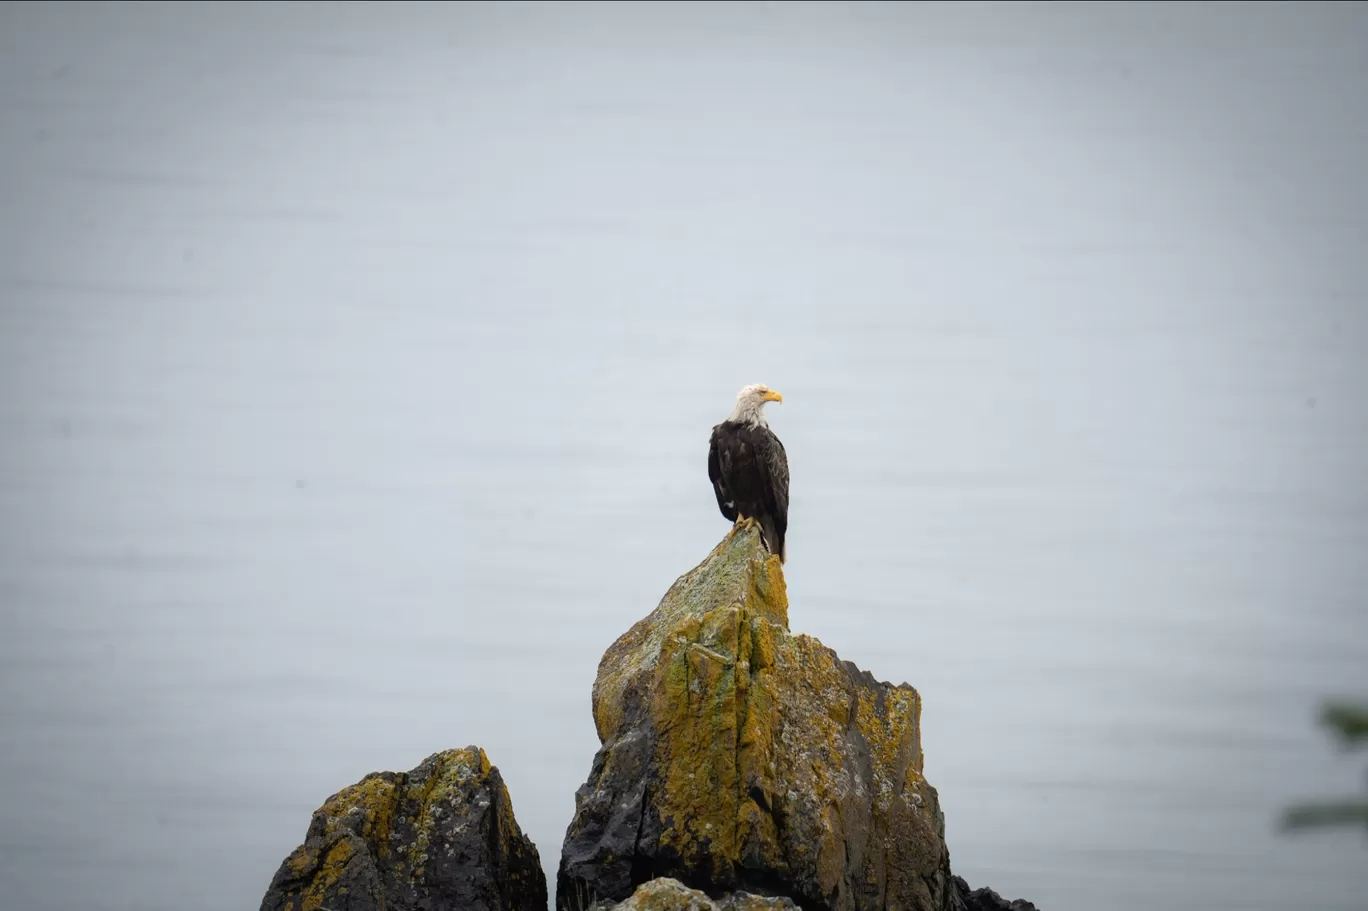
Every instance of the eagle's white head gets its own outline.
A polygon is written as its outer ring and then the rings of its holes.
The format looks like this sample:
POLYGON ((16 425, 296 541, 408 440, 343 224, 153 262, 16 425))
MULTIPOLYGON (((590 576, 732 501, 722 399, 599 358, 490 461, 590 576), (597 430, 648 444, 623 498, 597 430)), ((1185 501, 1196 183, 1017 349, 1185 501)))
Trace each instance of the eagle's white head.
POLYGON ((769 389, 765 384, 754 384, 743 387, 737 397, 736 404, 728 419, 732 422, 749 425, 753 427, 767 425, 762 409, 767 402, 773 401, 782 403, 783 397, 779 392, 769 389))

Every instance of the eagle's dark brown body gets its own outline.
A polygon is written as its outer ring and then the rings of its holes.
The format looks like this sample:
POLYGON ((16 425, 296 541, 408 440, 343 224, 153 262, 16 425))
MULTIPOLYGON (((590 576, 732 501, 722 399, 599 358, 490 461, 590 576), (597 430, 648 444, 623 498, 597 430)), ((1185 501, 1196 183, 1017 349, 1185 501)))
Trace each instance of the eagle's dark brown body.
POLYGON ((724 517, 733 522, 749 517, 759 523, 767 548, 784 562, 786 558, 785 542, 789 497, 789 471, 786 452, 778 437, 763 423, 753 425, 727 420, 715 426, 711 435, 708 460, 709 476, 714 488, 719 509, 724 517))

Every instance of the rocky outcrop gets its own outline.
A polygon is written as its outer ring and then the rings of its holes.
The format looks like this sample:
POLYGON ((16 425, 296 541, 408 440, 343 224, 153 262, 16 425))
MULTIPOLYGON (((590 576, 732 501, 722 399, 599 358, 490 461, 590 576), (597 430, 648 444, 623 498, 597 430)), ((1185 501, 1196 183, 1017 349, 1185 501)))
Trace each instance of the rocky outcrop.
POLYGON ((434 754, 408 773, 376 772, 329 798, 313 816, 305 841, 281 864, 261 904, 261 911, 489 911, 543 911, 547 906, 547 886, 536 848, 519 830, 503 780, 482 749, 473 747, 434 754))
POLYGON ((785 584, 778 559, 769 556, 756 529, 739 529, 728 535, 700 565, 676 581, 655 610, 619 638, 601 659, 593 693, 593 712, 600 743, 588 780, 576 794, 576 811, 564 841, 557 886, 557 908, 575 911, 596 900, 625 901, 644 883, 665 876, 714 897, 733 892, 789 897, 806 909, 825 911, 947 911, 956 905, 936 790, 923 778, 919 727, 920 697, 913 687, 880 682, 808 636, 789 633, 785 584))
POLYGON ((629 899, 615 905, 600 905, 605 909, 610 907, 615 911, 794 911, 795 904, 787 898, 768 898, 745 893, 731 893, 714 902, 702 891, 689 889, 675 879, 659 878, 639 886, 629 899))
MULTIPOLYGON (((715 901, 701 891, 690 889, 672 878, 660 878, 641 884, 627 901, 618 903, 602 900, 590 906, 586 893, 582 892, 569 904, 578 911, 695 911, 792 911, 797 908, 791 899, 784 897, 765 897, 742 892, 728 893, 715 901)), ((951 904, 952 911, 1039 911, 1034 904, 1023 900, 1007 900, 991 889, 983 888, 972 890, 961 876, 952 876, 954 894, 951 904)))
POLYGON ((953 882, 959 904, 955 911, 1028 911, 1039 911, 1033 903, 1019 899, 1010 901, 1003 898, 996 892, 989 888, 971 889, 962 877, 954 876, 953 882))

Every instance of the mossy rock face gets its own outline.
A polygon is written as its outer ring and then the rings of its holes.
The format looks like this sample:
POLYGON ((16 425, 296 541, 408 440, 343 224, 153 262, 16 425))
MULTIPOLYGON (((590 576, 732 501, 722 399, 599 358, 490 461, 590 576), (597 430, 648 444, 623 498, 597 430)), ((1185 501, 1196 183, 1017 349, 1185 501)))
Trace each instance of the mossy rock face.
POLYGON ((436 911, 463 909, 474 911, 544 911, 547 905, 547 887, 537 850, 518 828, 504 782, 481 748, 471 747, 434 754, 409 773, 376 772, 329 798, 313 816, 305 841, 280 866, 261 904, 261 911, 436 911))
POLYGON ((593 900, 626 901, 642 883, 666 876, 714 897, 735 892, 788 896, 806 909, 940 911, 955 904, 936 790, 922 778, 919 695, 911 686, 881 683, 816 640, 788 632, 786 589, 779 560, 768 554, 756 530, 739 529, 728 535, 700 565, 676 581, 656 609, 617 640, 602 657, 593 693, 593 714, 602 746, 594 758, 589 779, 576 794, 576 812, 565 837, 558 879, 558 909, 573 911, 593 900))

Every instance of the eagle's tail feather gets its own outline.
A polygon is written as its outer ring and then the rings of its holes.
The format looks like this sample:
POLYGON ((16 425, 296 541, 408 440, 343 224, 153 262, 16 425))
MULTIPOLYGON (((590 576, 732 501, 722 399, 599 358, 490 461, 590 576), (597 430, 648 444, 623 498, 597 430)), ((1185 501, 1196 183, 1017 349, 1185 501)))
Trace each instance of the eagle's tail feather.
POLYGON ((785 543, 779 535, 773 519, 767 516, 760 519, 763 540, 771 553, 779 556, 782 565, 786 560, 786 550, 785 543))

